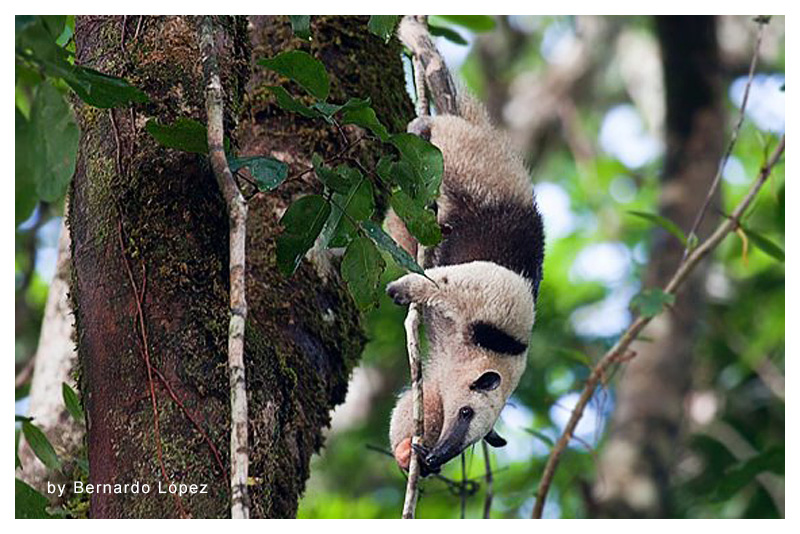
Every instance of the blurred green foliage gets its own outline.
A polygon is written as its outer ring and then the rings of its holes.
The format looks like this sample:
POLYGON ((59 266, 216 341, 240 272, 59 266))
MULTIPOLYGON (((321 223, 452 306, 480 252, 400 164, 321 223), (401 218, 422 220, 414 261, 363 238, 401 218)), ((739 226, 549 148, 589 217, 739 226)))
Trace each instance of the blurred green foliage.
MULTIPOLYGON (((491 449, 494 486, 492 517, 530 517, 535 492, 547 455, 569 410, 570 395, 580 391, 591 364, 614 342, 616 333, 589 334, 577 327, 581 320, 598 323, 604 314, 627 320, 626 303, 637 292, 653 237, 665 232, 627 212, 658 212, 660 155, 633 169, 601 146, 599 134, 613 107, 626 104, 642 113, 626 84, 620 68, 618 36, 624 31, 632 32, 646 43, 656 44, 650 17, 605 17, 610 37, 594 42, 589 75, 574 93, 574 125, 591 147, 589 157, 576 158, 563 127, 552 128, 528 154, 541 204, 565 199, 561 214, 571 222, 562 232, 548 235, 544 271, 527 370, 497 429, 510 441, 506 449, 491 449), (626 266, 614 281, 588 276, 576 267, 583 254, 604 243, 621 247, 626 266), (616 295, 622 304, 597 310, 616 295)), ((707 305, 696 348, 693 390, 714 398, 713 425, 748 445, 753 455, 770 454, 760 463, 746 465, 732 453, 719 432, 699 431, 687 434, 675 473, 673 491, 677 517, 779 517, 773 497, 754 476, 764 464, 774 470, 785 442, 785 405, 774 379, 785 375, 785 265, 751 244, 745 257, 740 239, 732 234, 715 253, 707 285, 707 305)), ((312 471, 298 517, 399 517, 406 480, 387 452, 389 416, 397 394, 409 383, 403 327, 404 311, 382 294, 379 307, 365 315, 369 341, 352 385, 347 407, 337 412, 323 452, 312 460, 312 471)), ((481 98, 488 99, 492 83, 510 84, 523 75, 543 76, 558 63, 550 57, 560 41, 578 36, 575 17, 499 17, 492 26, 479 18, 465 23, 445 17, 432 20, 451 41, 438 40, 448 59, 467 54, 457 71, 464 84, 481 98), (489 67, 482 55, 489 40, 502 50, 489 67), (458 48, 460 38, 470 43, 458 48)), ((35 352, 49 282, 45 259, 53 257, 52 228, 63 212, 63 199, 40 203, 30 176, 16 174, 15 280, 16 298, 15 360, 18 373, 35 352)), ((602 449, 604 424, 614 405, 613 378, 609 388, 599 393, 585 417, 586 429, 564 454, 545 511, 545 517, 585 517, 588 511, 582 488, 594 480, 596 450, 602 449)), ((457 460, 444 467, 442 479, 424 479, 416 516, 454 518, 461 516, 460 481, 464 475, 473 482, 466 498, 466 517, 481 517, 487 488, 482 450, 476 446, 466 454, 466 474, 457 460)), ((734 153, 736 167, 722 184, 723 211, 728 214, 746 190, 776 138, 748 115, 734 153)), ((785 235, 784 167, 780 163, 748 214, 747 227, 783 247, 785 235)), ((40 71, 18 62, 15 69, 15 99, 20 132, 30 119, 38 84, 49 83, 47 93, 68 94, 63 81, 45 81, 40 71)), ((782 16, 769 25, 771 49, 762 58, 758 72, 783 77, 786 65, 782 16)), ((732 125, 737 105, 726 91, 747 68, 748 48, 725 69, 726 103, 732 125)), ((74 18, 67 17, 56 42, 70 53, 74 18)), ((380 287, 404 273, 388 256, 380 287)), ((755 29, 747 17, 728 18, 723 22, 752 35, 755 29)), ((764 92, 751 94, 751 107, 758 107, 764 92)), ((26 383, 17 390, 17 399, 27 396, 26 383)), ((17 482, 17 498, 28 490, 17 482)), ((730 57, 732 44, 720 41, 730 57)))
MULTIPOLYGON (((627 212, 634 211, 657 213, 660 188, 661 155, 633 170, 597 145, 601 128, 611 107, 633 103, 621 76, 614 38, 595 44, 593 75, 575 97, 579 127, 594 149, 593 157, 578 162, 560 131, 539 155, 531 155, 532 178, 544 203, 543 187, 557 186, 567 197, 573 228, 559 237, 548 236, 545 264, 527 370, 512 400, 516 408, 505 411, 498 428, 513 450, 491 449, 494 484, 493 517, 530 517, 533 496, 551 446, 569 412, 569 395, 579 392, 591 364, 615 341, 615 336, 585 336, 575 331, 575 311, 606 301, 619 287, 632 286, 631 296, 637 292, 654 234, 664 235, 665 231, 627 212), (612 283, 576 275, 575 262, 587 247, 605 243, 622 244, 628 252, 623 278, 612 283)), ((714 255, 707 306, 695 357, 694 391, 711 392, 718 403, 714 421, 731 426, 756 452, 784 446, 784 401, 771 392, 757 370, 765 361, 780 374, 784 374, 784 265, 751 244, 745 260, 740 239, 732 234, 714 255)), ((404 495, 405 478, 388 454, 388 423, 396 394, 409 384, 402 322, 406 312, 383 296, 379 308, 367 315, 368 344, 361 364, 373 377, 368 386, 357 376, 349 401, 366 409, 353 419, 349 407, 335 421, 323 452, 312 460, 312 472, 298 517, 399 517, 404 495)), ((768 492, 752 476, 720 500, 712 495, 742 466, 723 443, 703 432, 688 435, 676 469, 673 491, 677 517, 776 517, 780 514, 768 492)), ((614 405, 613 379, 609 388, 596 395, 583 437, 587 444, 575 439, 560 463, 545 511, 545 517, 585 517, 588 513, 583 489, 594 481, 595 455, 603 446, 604 425, 614 405)), ((500 20, 494 33, 506 32, 506 43, 518 38, 517 50, 494 76, 508 82, 526 72, 542 76, 553 66, 543 57, 543 48, 556 28, 569 33, 576 23, 571 17, 530 17, 515 21, 500 20)), ((724 211, 728 214, 744 194, 778 136, 757 126, 748 114, 733 156, 743 172, 737 181, 728 172, 722 186, 724 211)), ((416 516, 424 518, 458 518, 461 514, 461 463, 454 459, 441 473, 454 483, 424 479, 416 516)), ((783 164, 779 164, 750 214, 746 225, 783 247, 785 202, 783 164)), ((490 80, 481 59, 480 40, 486 38, 459 27, 457 31, 470 37, 469 53, 457 72, 469 88, 485 99, 490 80)), ((477 492, 466 498, 466 518, 482 517, 486 490, 484 457, 478 445, 466 453, 467 477, 478 484, 477 492)), ((657 45, 650 17, 613 17, 613 36, 626 29, 657 45)), ((761 59, 760 73, 784 75, 783 31, 780 18, 771 27, 781 52, 761 59)), ((735 77, 727 74, 725 100, 731 126, 735 120, 738 105, 727 93, 735 77)), ((390 263, 383 280, 390 281, 403 274, 390 263)), ((719 212, 709 216, 719 221, 719 212)))

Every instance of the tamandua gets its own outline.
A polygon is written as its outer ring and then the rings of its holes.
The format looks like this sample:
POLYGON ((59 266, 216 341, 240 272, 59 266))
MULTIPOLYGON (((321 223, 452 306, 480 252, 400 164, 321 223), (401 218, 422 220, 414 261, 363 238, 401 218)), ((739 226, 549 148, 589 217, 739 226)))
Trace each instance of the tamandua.
MULTIPOLYGON (((482 438, 496 447, 506 443, 492 428, 526 367, 528 340, 535 320, 535 304, 542 275, 544 236, 542 220, 537 208, 532 183, 522 159, 502 133, 494 129, 483 107, 472 98, 461 98, 459 105, 462 116, 443 115, 415 119, 408 130, 427 138, 443 152, 444 174, 437 206, 437 220, 444 236, 441 244, 425 250, 423 267, 428 278, 411 273, 387 285, 387 293, 399 305, 420 304, 431 349, 423 374, 425 430, 422 447, 418 447, 423 475, 438 471, 442 465, 482 438)), ((410 461, 413 428, 411 391, 407 391, 399 397, 390 423, 390 442, 397 463, 406 470, 410 461)), ((413 241, 400 220, 390 212, 388 226, 396 240, 405 245, 413 241)))

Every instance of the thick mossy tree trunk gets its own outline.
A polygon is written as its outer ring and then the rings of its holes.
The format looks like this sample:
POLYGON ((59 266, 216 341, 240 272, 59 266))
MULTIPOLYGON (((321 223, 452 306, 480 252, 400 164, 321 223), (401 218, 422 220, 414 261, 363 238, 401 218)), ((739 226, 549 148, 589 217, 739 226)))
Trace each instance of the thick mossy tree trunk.
MULTIPOLYGON (((684 416, 685 397, 691 386, 696 337, 703 323, 705 264, 701 264, 678 294, 674 306, 654 319, 642 334, 649 340, 633 343, 632 348, 638 354, 626 367, 617 388, 617 401, 609 437, 601 455, 595 493, 599 515, 615 517, 662 517, 671 515, 670 490, 670 473, 680 445, 680 431, 684 416)), ((722 156, 725 129, 719 54, 714 16, 670 17, 656 17, 656 27, 661 49, 666 91, 666 153, 661 181, 660 213, 688 232, 707 195, 722 156)), ((644 288, 664 287, 680 263, 684 248, 678 239, 658 229, 651 250, 644 288)), ((718 218, 713 204, 698 232, 701 241, 709 234, 718 218)))
MULTIPOLYGON (((228 221, 225 208, 206 158, 160 146, 144 130, 148 119, 166 124, 185 116, 205 123, 204 90, 196 17, 78 17, 76 24, 77 63, 125 78, 148 94, 150 103, 109 111, 79 105, 77 115, 81 132, 79 159, 71 193, 69 223, 73 238, 73 297, 81 371, 80 382, 88 419, 89 482, 96 484, 150 484, 151 493, 94 493, 91 498, 92 517, 228 517, 229 391, 227 365, 228 295, 228 221), (208 484, 208 493, 178 496, 158 493, 158 483, 208 484)), ((250 203, 247 237, 247 297, 249 310, 245 347, 250 426, 251 517, 293 517, 309 471, 309 457, 321 448, 331 408, 344 400, 349 376, 365 342, 358 314, 330 258, 313 252, 290 280, 279 274, 275 262, 275 238, 280 231, 279 217, 292 199, 319 188, 308 174, 304 180, 291 180, 274 194, 256 196, 250 203)), ((290 173, 305 169, 314 150, 327 158, 341 149, 344 143, 338 130, 279 110, 264 87, 281 81, 256 67, 256 59, 294 48, 306 49, 323 62, 331 75, 333 102, 347 96, 369 97, 381 120, 396 131, 403 129, 413 109, 405 93, 399 46, 387 45, 366 30, 366 17, 314 17, 311 43, 293 37, 288 17, 221 18, 225 31, 218 43, 226 110, 226 131, 240 155, 271 155, 291 164, 290 173)), ((375 158, 375 146, 364 145, 359 157, 375 158)))

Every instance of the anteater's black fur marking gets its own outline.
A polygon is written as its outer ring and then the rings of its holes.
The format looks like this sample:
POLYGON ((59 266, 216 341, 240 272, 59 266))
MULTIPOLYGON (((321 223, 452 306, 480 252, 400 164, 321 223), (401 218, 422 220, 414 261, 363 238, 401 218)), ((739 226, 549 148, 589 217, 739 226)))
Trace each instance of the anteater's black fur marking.
POLYGON ((528 346, 489 323, 481 322, 477 322, 472 325, 472 341, 478 346, 500 354, 513 355, 518 355, 524 353, 528 346))
POLYGON ((447 196, 451 203, 446 219, 440 222, 449 227, 450 231, 439 245, 428 250, 426 254, 426 267, 452 265, 478 261, 490 261, 512 270, 531 281, 535 301, 542 277, 542 267, 544 252, 544 234, 542 220, 533 198, 525 205, 510 201, 501 202, 493 206, 478 205, 474 198, 462 191, 445 185, 457 180, 445 180, 442 194, 447 196))

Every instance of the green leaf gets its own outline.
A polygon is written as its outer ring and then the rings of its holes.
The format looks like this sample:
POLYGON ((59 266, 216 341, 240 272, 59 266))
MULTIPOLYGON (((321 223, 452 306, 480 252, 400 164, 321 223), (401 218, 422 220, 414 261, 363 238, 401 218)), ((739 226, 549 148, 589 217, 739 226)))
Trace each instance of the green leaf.
POLYGON ((630 305, 635 310, 643 317, 653 317, 659 314, 665 306, 673 304, 675 300, 675 296, 669 293, 665 293, 661 288, 652 288, 644 290, 632 298, 630 305))
POLYGON ((417 263, 411 255, 401 247, 387 234, 382 229, 379 225, 369 219, 360 223, 362 228, 378 247, 387 252, 397 264, 407 270, 418 274, 425 275, 424 271, 417 263))
POLYGON ((429 24, 428 29, 431 35, 443 37, 448 40, 457 44, 462 45, 469 45, 468 41, 462 37, 459 33, 452 29, 444 26, 440 26, 434 25, 429 24))
POLYGON ((35 23, 36 18, 32 15, 15 15, 15 39, 19 38, 19 34, 35 23))
POLYGON ((311 106, 311 109, 317 111, 321 114, 327 119, 342 109, 342 105, 331 104, 326 102, 317 102, 311 106))
POLYGON ((785 447, 773 447, 749 459, 739 463, 728 469, 712 495, 712 500, 717 502, 728 500, 749 483, 754 480, 757 475, 763 472, 771 472, 781 474, 785 472, 785 447))
POLYGON ((391 135, 390 142, 400 151, 401 160, 394 168, 393 176, 399 181, 399 185, 420 205, 424 205, 433 200, 438 196, 444 170, 443 157, 441 151, 431 143, 416 135, 405 133, 391 135), (410 183, 402 183, 410 179, 410 183))
POLYGON ((553 440, 548 436, 542 432, 535 429, 529 428, 524 428, 523 430, 528 433, 532 435, 544 443, 551 448, 555 445, 553 440))
POLYGON ((65 381, 62 385, 62 395, 66 408, 74 419, 78 422, 85 422, 84 413, 78 395, 65 381))
POLYGON ((287 111, 293 112, 309 118, 317 118, 323 115, 320 111, 310 108, 292 97, 282 86, 268 86, 267 90, 271 92, 276 98, 276 102, 278 106, 287 111))
POLYGON ((148 133, 161 145, 165 147, 204 155, 208 154, 207 130, 205 125, 192 119, 181 117, 176 120, 172 125, 161 125, 154 118, 148 121, 145 128, 148 133))
POLYGON ((687 239, 683 231, 672 221, 662 216, 655 214, 646 212, 629 210, 627 213, 646 220, 659 226, 666 230, 679 239, 684 246, 687 246, 687 239))
POLYGON ((64 195, 74 173, 79 137, 79 132, 70 107, 61 93, 49 83, 43 83, 38 86, 31 110, 29 148, 35 152, 30 154, 36 190, 40 199, 49 202, 56 201, 64 195))
POLYGON ((436 215, 430 210, 420 206, 404 191, 397 191, 391 198, 390 203, 395 212, 403 221, 409 232, 416 238, 418 242, 425 246, 433 246, 441 242, 442 236, 440 227, 437 221, 436 215))
POLYGON ((466 28, 474 32, 480 33, 490 31, 494 29, 496 25, 495 19, 493 17, 486 15, 438 15, 437 17, 459 26, 466 28))
POLYGON ((375 111, 370 106, 363 106, 345 110, 342 117, 342 124, 354 124, 368 129, 374 133, 381 141, 386 142, 389 138, 389 133, 387 130, 377 118, 375 111))
POLYGON ((30 140, 31 135, 30 124, 19 109, 15 107, 15 226, 28 219, 32 213, 37 203, 37 199, 32 157, 33 153, 33 146, 30 140))
POLYGON ((355 184, 354 179, 358 179, 360 175, 355 175, 349 172, 343 173, 324 165, 322 158, 317 154, 312 155, 312 164, 319 180, 328 188, 336 193, 347 194, 355 184))
POLYGON ((367 219, 373 214, 375 206, 373 189, 371 183, 363 177, 359 171, 345 165, 341 165, 336 168, 336 173, 351 185, 347 192, 343 194, 337 193, 333 195, 332 210, 324 228, 322 242, 323 246, 327 248, 339 247, 347 245, 357 232, 353 222, 367 219))
POLYGON ((365 99, 351 98, 344 104, 340 105, 327 103, 328 102, 318 102, 312 105, 311 109, 318 112, 328 120, 335 114, 343 110, 357 110, 364 107, 368 107, 370 104, 370 98, 365 99))
POLYGON ((50 519, 54 517, 48 513, 46 509, 49 504, 48 499, 29 485, 22 481, 15 478, 15 519, 50 519))
POLYGON ((110 108, 126 106, 132 103, 145 103, 150 100, 146 94, 123 79, 118 77, 107 75, 95 70, 80 66, 74 66, 71 73, 63 77, 66 82, 85 103, 98 108, 110 108))
POLYGON ((288 276, 294 273, 308 250, 313 246, 316 239, 320 233, 331 211, 331 205, 320 195, 308 195, 297 200, 291 204, 280 220, 284 230, 277 240, 277 264, 281 271, 288 276))
POLYGON ((60 469, 61 463, 54 449, 45 435, 36 425, 29 421, 23 421, 22 426, 22 432, 27 442, 37 457, 47 467, 55 470, 60 469))
POLYGON ((294 35, 302 39, 309 40, 311 39, 310 26, 310 15, 289 15, 290 21, 294 35))
POLYGON ((324 66, 321 62, 305 52, 298 50, 292 50, 280 54, 272 58, 258 60, 259 64, 284 76, 296 82, 310 94, 321 100, 325 100, 329 94, 330 84, 328 76, 324 66))
POLYGON ((749 239, 754 245, 773 258, 781 262, 785 262, 785 255, 784 251, 780 246, 761 234, 757 232, 740 225, 740 226, 749 239))
POLYGON ((351 242, 346 251, 341 264, 341 273, 358 308, 363 311, 370 309, 378 302, 380 278, 386 266, 381 255, 371 240, 364 237, 359 237, 351 242))
POLYGON ((253 157, 229 158, 228 161, 231 172, 234 173, 244 167, 248 168, 252 177, 256 181, 259 191, 266 192, 274 190, 284 182, 288 175, 288 165, 274 157, 255 156, 253 157))
POLYGON ((399 16, 395 15, 372 15, 369 20, 368 25, 369 31, 381 38, 386 44, 389 41, 396 27, 399 16))

